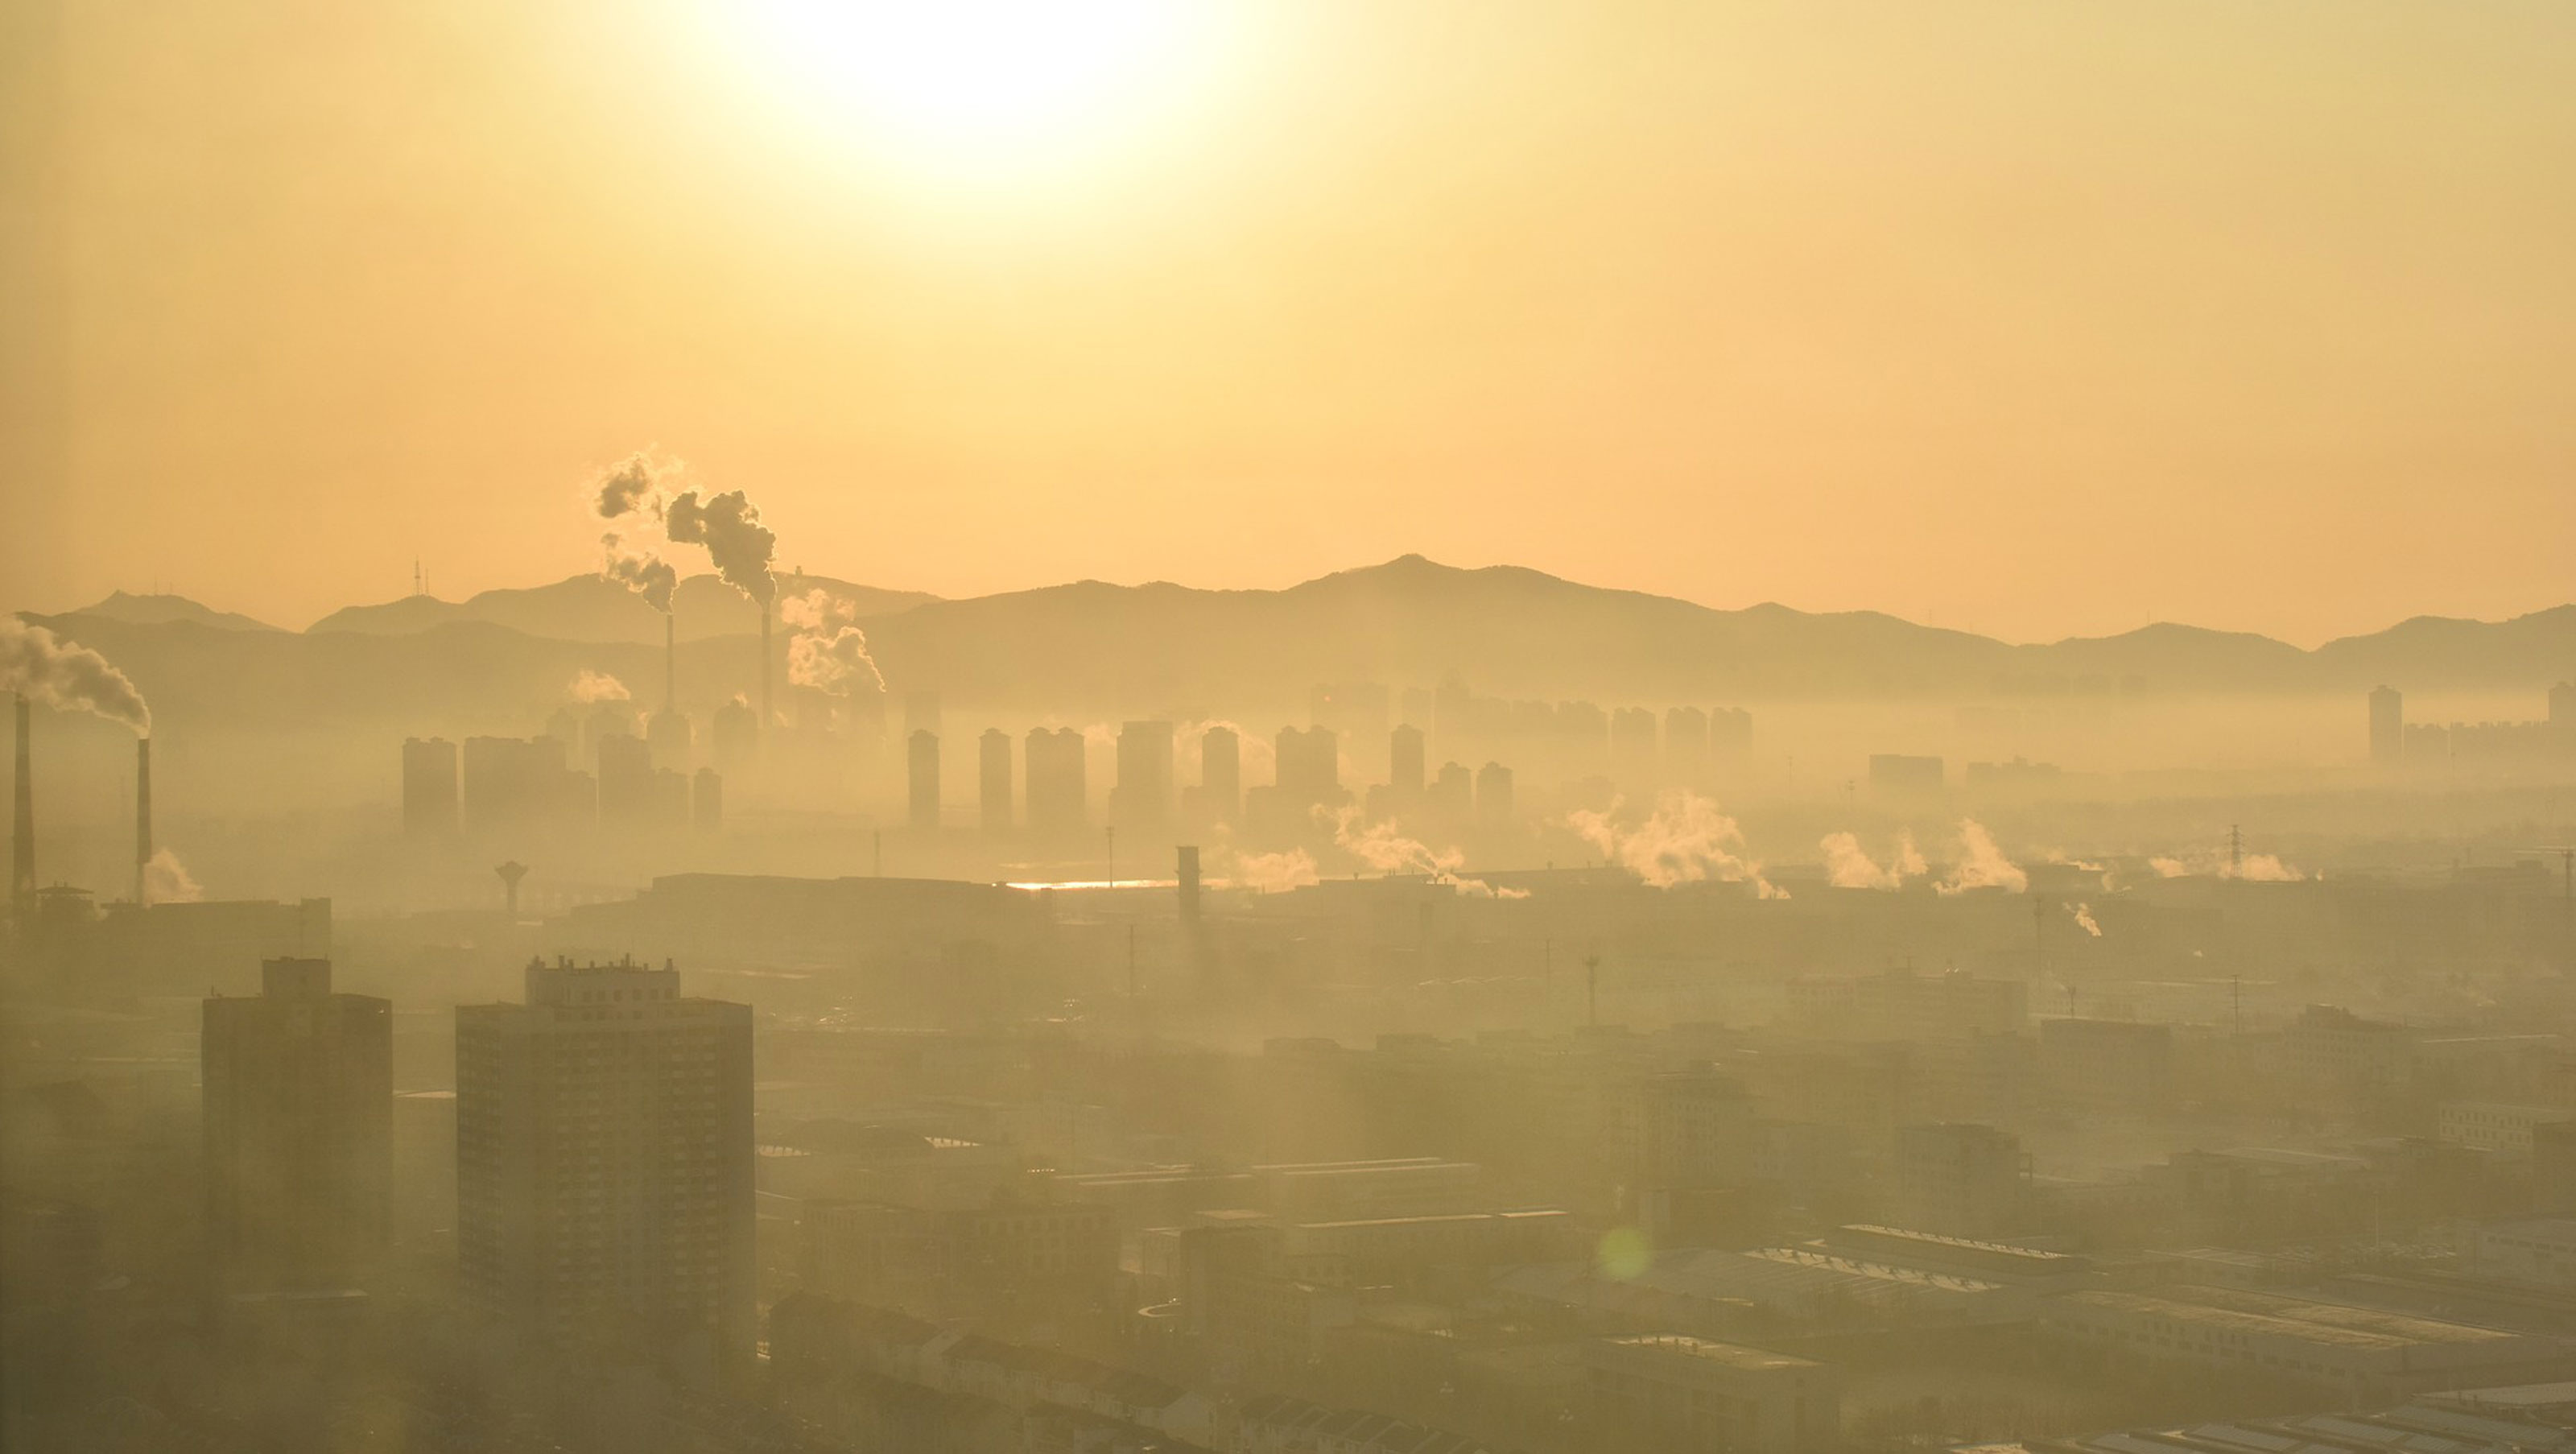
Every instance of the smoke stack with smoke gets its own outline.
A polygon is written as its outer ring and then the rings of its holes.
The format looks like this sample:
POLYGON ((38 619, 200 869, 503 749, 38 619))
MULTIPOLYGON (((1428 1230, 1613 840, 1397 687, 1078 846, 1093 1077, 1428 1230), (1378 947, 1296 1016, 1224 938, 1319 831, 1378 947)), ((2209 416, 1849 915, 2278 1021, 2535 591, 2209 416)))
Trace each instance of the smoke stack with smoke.
POLYGON ((60 640, 50 631, 9 616, 0 618, 0 686, 57 710, 83 710, 126 726, 140 737, 150 734, 150 714, 143 698, 129 678, 93 650, 60 640))
POLYGON ((704 497, 693 488, 672 499, 663 515, 667 537, 674 542, 703 545, 721 577, 761 608, 761 721, 764 732, 774 719, 772 611, 777 591, 772 569, 777 535, 762 524, 758 510, 740 489, 704 497))
POLYGON ((32 714, 30 698, 22 691, 13 694, 15 725, 15 762, 11 904, 14 919, 22 928, 32 915, 36 890, 31 759, 32 714))
POLYGON ((642 595, 649 606, 669 617, 677 573, 645 540, 665 523, 670 502, 662 481, 677 469, 676 462, 661 461, 642 451, 608 470, 594 488, 597 515, 610 523, 601 540, 609 556, 602 575, 642 595))
POLYGON ((136 850, 133 900, 139 905, 146 902, 147 882, 154 855, 152 823, 150 738, 146 736, 137 738, 136 769, 136 850))

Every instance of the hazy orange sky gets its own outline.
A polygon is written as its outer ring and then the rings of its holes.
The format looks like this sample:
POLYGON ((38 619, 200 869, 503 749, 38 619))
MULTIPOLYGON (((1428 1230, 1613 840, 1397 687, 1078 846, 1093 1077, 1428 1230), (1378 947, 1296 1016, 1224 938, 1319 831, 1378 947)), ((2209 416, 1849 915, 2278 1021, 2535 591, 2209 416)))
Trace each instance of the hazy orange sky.
POLYGON ((434 5, 37 0, 0 18, 7 319, 0 331, 0 606, 58 609, 153 584, 287 624, 406 590, 416 554, 443 596, 558 577, 596 562, 577 492, 591 469, 651 441, 763 505, 789 564, 878 584, 963 595, 1084 577, 1270 586, 1415 550, 1458 564, 1511 563, 1728 606, 1866 607, 2019 639, 2122 630, 2159 617, 2316 640, 2424 612, 2500 617, 2576 598, 2576 4, 2533 3, 1683 4, 1290 3, 1225 13, 1114 127, 1027 168, 961 163, 820 99, 812 67, 738 37, 740 6, 672 0, 446 0, 434 5))

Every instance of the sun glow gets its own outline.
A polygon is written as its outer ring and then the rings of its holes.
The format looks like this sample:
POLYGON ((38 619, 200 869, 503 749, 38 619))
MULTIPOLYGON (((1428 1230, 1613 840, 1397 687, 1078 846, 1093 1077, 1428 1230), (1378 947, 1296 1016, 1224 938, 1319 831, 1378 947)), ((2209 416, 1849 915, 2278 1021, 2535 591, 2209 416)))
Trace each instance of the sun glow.
POLYGON ((787 83, 787 99, 825 125, 846 129, 867 149, 905 167, 956 175, 1025 174, 1115 149, 1166 116, 1175 102, 1198 83, 1215 50, 1215 20, 1224 7, 1181 0, 843 0, 750 0, 727 21, 749 39, 757 71, 787 83))

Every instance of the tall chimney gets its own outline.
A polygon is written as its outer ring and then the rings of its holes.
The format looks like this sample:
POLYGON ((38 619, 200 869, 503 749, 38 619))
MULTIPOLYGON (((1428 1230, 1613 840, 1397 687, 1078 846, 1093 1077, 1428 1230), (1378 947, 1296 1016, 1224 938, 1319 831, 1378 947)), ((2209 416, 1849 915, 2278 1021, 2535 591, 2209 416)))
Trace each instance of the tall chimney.
POLYGON ((1200 851, 1196 846, 1184 845, 1177 848, 1177 879, 1179 919, 1185 927, 1195 927, 1200 918, 1200 851))
POLYGON ((136 842, 134 901, 139 905, 145 902, 146 879, 149 865, 154 855, 152 821, 150 738, 137 737, 136 842))
POLYGON ((772 628, 770 603, 760 602, 760 736, 765 738, 774 720, 772 696, 772 628))
POLYGON ((676 711, 676 640, 675 617, 666 611, 666 683, 665 712, 676 711))
POLYGON ((11 902, 14 918, 23 931, 31 920, 36 893, 31 757, 31 704, 25 692, 15 694, 15 767, 11 902))

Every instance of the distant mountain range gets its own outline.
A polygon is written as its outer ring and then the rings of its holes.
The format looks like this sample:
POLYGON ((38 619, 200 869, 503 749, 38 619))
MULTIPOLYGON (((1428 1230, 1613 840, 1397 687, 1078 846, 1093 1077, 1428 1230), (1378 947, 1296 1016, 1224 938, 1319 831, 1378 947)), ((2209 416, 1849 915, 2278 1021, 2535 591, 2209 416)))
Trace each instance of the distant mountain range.
MULTIPOLYGON (((2307 650, 2256 635, 2161 624, 2110 637, 2021 646, 1868 612, 1808 613, 1773 604, 1723 611, 1659 596, 1587 586, 1522 568, 1456 569, 1411 556, 1278 590, 1208 591, 1161 583, 1127 587, 1093 581, 958 601, 814 577, 785 582, 787 591, 821 588, 853 605, 892 690, 937 689, 956 702, 1070 715, 1191 709, 1299 699, 1311 684, 1375 681, 1403 687, 1459 678, 1481 694, 1640 703, 1879 699, 1971 702, 2075 694, 2355 694, 2383 681, 2410 690, 2531 692, 2534 716, 2549 684, 2576 677, 2576 604, 2496 623, 2425 618, 2307 650)), ((167 596, 115 596, 81 611, 33 619, 100 650, 130 673, 165 717, 249 724, 337 719, 405 722, 424 729, 529 712, 583 668, 618 674, 648 701, 660 697, 660 620, 637 596, 592 575, 528 589, 489 591, 460 603, 421 597, 339 611, 297 634, 167 596)), ((677 593, 682 704, 695 711, 754 686, 753 607, 710 576, 686 580, 677 593)))
MULTIPOLYGON (((308 627, 310 633, 408 634, 455 622, 476 622, 504 627, 530 636, 574 642, 660 644, 665 630, 660 615, 629 588, 596 575, 583 575, 540 587, 489 590, 457 603, 420 594, 376 605, 346 607, 308 627)), ((674 593, 673 618, 682 641, 756 633, 759 623, 753 603, 711 573, 683 579, 674 593)), ((864 616, 890 615, 938 599, 926 593, 884 590, 819 576, 781 576, 782 596, 822 587, 864 616)))

